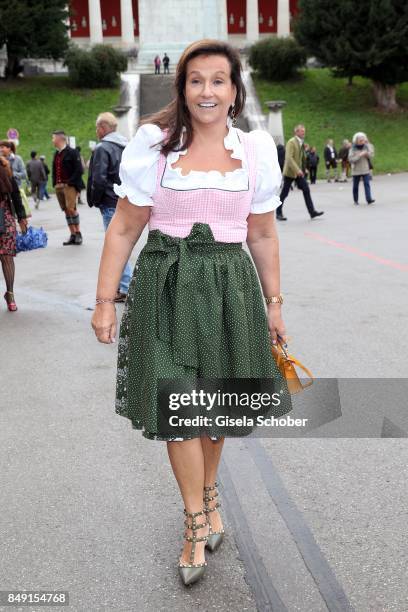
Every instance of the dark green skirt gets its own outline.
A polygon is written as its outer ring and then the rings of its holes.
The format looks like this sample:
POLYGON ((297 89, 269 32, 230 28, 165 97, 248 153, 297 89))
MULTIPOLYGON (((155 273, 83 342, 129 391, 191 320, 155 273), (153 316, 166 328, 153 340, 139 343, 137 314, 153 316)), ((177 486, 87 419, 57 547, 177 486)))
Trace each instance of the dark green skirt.
MULTIPOLYGON (((147 242, 139 256, 130 285, 119 332, 116 396, 116 413, 131 420, 133 428, 143 430, 143 436, 149 439, 166 440, 180 439, 180 434, 171 435, 160 430, 157 392, 159 379, 234 378, 273 378, 283 393, 277 417, 293 409, 286 383, 280 373, 271 354, 269 334, 263 296, 253 263, 241 244, 216 242, 209 225, 196 222, 187 238, 175 238, 156 230, 149 231, 147 242)), ((248 430, 228 429, 228 435, 236 436, 248 435, 248 430)), ((197 435, 182 435, 183 440, 198 436, 197 435)))

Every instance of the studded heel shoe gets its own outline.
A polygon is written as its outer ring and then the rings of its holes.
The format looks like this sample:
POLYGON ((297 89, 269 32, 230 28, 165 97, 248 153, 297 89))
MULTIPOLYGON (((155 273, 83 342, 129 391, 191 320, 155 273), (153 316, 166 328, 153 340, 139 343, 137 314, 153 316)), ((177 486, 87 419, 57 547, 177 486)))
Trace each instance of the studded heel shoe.
MULTIPOLYGON (((219 501, 215 499, 219 494, 217 490, 218 484, 216 481, 213 486, 204 487, 204 509, 206 513, 207 518, 209 513, 214 511, 218 509, 221 505, 219 501), (216 500, 215 504, 212 508, 208 504, 213 501, 216 500), (210 496, 210 492, 214 492, 212 496, 210 496)), ((210 528, 210 532, 207 540, 206 547, 213 553, 220 545, 224 537, 225 531, 223 527, 220 531, 213 531, 210 522, 208 518, 210 528)))
POLYGON ((184 585, 192 584, 202 577, 208 562, 194 564, 194 558, 195 554, 196 542, 207 541, 208 535, 200 537, 196 537, 197 530, 204 527, 209 523, 208 518, 204 511, 189 513, 184 509, 185 516, 187 517, 184 522, 186 529, 184 533, 184 539, 192 543, 190 555, 189 564, 178 563, 178 566, 180 575, 184 585), (204 523, 196 524, 196 517, 200 515, 204 515, 206 519, 204 523), (187 536, 187 529, 192 530, 192 536, 187 536), (191 524, 189 524, 189 519, 191 519, 191 524))

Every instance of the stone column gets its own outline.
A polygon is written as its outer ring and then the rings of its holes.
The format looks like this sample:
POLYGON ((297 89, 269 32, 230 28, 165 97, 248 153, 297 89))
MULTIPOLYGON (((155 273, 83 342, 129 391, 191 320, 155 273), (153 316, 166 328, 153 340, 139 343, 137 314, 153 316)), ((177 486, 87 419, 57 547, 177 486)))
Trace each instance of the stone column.
POLYGON ((189 43, 205 37, 216 38, 225 33, 225 23, 218 23, 225 13, 219 7, 221 0, 166 0, 161 2, 149 0, 139 0, 139 38, 138 69, 147 68, 152 71, 154 58, 158 53, 162 58, 164 51, 169 55, 171 68, 175 66, 182 52, 189 43), (203 23, 203 15, 205 19, 203 23))
POLYGON ((277 35, 280 37, 285 37, 290 35, 290 17, 289 0, 278 0, 277 17, 277 35))
POLYGON ((121 16, 121 39, 123 44, 127 46, 134 45, 134 36, 133 17, 133 13, 132 0, 121 0, 120 4, 121 16))
POLYGON ((227 4, 226 0, 218 1, 220 0, 203 0, 202 5, 203 38, 213 38, 226 41, 228 39, 227 18, 227 4))
POLYGON ((282 109, 286 103, 285 101, 270 101, 265 103, 269 110, 268 123, 268 130, 274 140, 276 145, 281 144, 285 145, 283 126, 282 115, 282 109))
POLYGON ((102 43, 103 41, 102 19, 101 14, 100 0, 88 0, 89 10, 89 18, 90 36, 90 40, 91 44, 102 43))
POLYGON ((258 0, 246 0, 246 41, 249 45, 257 41, 259 37, 259 23, 258 4, 258 0))
MULTIPOLYGON (((68 37, 70 38, 72 37, 71 28, 71 23, 69 15, 68 14, 67 20, 66 18, 65 22, 68 28, 67 33, 68 37)), ((69 14, 69 10, 70 8, 68 3, 65 8, 69 14)))

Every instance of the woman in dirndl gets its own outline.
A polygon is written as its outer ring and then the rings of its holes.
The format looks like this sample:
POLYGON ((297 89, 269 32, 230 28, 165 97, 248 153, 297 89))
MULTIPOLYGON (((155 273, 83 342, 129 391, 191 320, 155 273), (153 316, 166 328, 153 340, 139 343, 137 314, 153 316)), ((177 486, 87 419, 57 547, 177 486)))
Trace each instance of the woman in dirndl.
MULTIPOLYGON (((166 440, 170 462, 183 499, 185 519, 184 546, 178 565, 183 584, 191 584, 202 576, 206 567, 205 548, 215 551, 221 543, 225 532, 220 515, 216 477, 225 437, 214 431, 178 431, 172 435, 161 427, 158 393, 159 381, 163 379, 226 379, 230 378, 275 379, 282 392, 279 416, 292 409, 286 384, 271 355, 271 342, 286 342, 286 333, 281 314, 279 247, 273 211, 279 206, 280 171, 275 143, 267 131, 257 130, 246 133, 235 127, 235 118, 243 111, 245 96, 239 53, 224 41, 202 40, 188 46, 179 60, 175 77, 175 99, 160 112, 145 118, 123 153, 120 169, 121 184, 114 187, 119 198, 115 214, 106 234, 100 266, 95 309, 92 325, 99 342, 114 343, 117 327, 114 297, 124 267, 146 224, 149 230, 147 241, 137 261, 126 301, 119 334, 116 397, 116 413, 130 419, 134 429, 139 429, 148 440, 166 440), (252 260, 241 244, 246 241, 252 260)), ((226 435, 243 435, 239 429, 226 435)))

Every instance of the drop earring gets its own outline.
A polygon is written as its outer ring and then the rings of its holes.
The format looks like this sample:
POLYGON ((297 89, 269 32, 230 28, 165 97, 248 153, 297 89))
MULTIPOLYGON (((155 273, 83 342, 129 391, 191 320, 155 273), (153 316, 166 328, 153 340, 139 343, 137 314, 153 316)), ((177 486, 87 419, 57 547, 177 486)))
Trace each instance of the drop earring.
POLYGON ((230 116, 232 121, 232 127, 234 127, 236 126, 236 122, 235 109, 235 105, 232 105, 231 112, 230 116))

